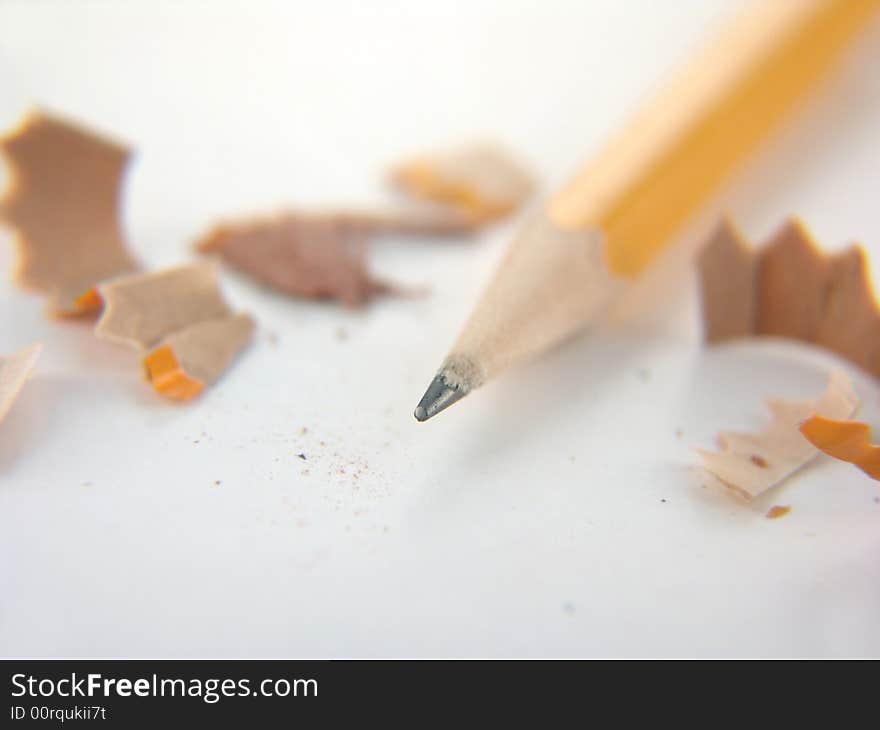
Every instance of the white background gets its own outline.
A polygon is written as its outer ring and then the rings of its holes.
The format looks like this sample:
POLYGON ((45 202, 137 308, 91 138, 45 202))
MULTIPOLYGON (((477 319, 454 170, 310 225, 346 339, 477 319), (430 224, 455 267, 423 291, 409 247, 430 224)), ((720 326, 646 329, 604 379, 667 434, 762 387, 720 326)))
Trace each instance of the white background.
MULTIPOLYGON (((516 227, 510 222, 471 242, 382 241, 374 247, 374 270, 407 284, 431 284, 432 296, 420 301, 384 300, 362 312, 277 297, 232 274, 223 275, 229 299, 256 315, 261 328, 253 346, 217 386, 189 406, 168 404, 141 382, 136 352, 95 340, 87 325, 47 321, 42 297, 0 285, 0 352, 44 341, 39 368, 0 430, 0 654, 8 656, 559 656, 878 655, 880 647, 880 488, 851 466, 823 458, 759 504, 744 507, 717 487, 698 469, 694 447, 711 447, 720 428, 759 428, 766 420, 762 396, 816 396, 836 359, 794 344, 746 343, 706 352, 700 348, 691 248, 720 209, 727 209, 757 242, 792 213, 800 214, 829 249, 860 239, 880 257, 880 34, 876 27, 828 93, 734 185, 623 306, 611 324, 488 386, 427 424, 416 424, 411 412, 516 227), (773 503, 792 506, 789 517, 771 522, 763 514, 773 503)), ((383 202, 385 165, 413 151, 486 136, 508 143, 539 173, 547 193, 564 181, 679 60, 739 3, 692 0, 433 2, 0 2, 0 127, 9 128, 35 102, 112 134, 138 149, 126 181, 125 220, 132 247, 151 267, 190 259, 192 241, 219 218, 298 205, 383 202)), ((849 369, 865 402, 864 417, 879 424, 877 385, 849 369)), ((10 234, 0 237, 0 268, 9 273, 15 260, 10 234)))

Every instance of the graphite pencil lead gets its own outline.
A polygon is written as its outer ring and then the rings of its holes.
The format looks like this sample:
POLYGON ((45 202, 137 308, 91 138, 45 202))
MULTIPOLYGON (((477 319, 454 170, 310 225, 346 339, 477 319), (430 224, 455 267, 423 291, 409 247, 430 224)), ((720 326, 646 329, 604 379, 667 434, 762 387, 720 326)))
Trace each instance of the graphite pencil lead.
POLYGON ((450 383, 442 373, 435 376, 416 408, 414 412, 415 418, 422 423, 464 397, 468 391, 461 387, 450 383))

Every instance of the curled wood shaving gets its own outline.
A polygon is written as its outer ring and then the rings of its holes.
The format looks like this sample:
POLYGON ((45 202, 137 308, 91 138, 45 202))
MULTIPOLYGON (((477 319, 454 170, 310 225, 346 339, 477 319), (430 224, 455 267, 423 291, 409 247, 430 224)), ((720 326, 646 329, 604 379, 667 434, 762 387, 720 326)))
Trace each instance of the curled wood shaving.
POLYGON ((451 206, 473 221, 485 222, 504 217, 516 210, 534 193, 535 185, 532 176, 507 152, 494 144, 480 143, 440 152, 421 155, 400 163, 391 170, 391 181, 404 191, 417 197, 451 206))
POLYGON ((207 385, 213 384, 251 340, 255 325, 250 315, 233 313, 220 292, 215 266, 203 263, 125 277, 100 285, 98 291, 105 304, 104 312, 96 327, 96 334, 104 338, 133 345, 145 351, 144 366, 147 377, 158 392, 172 399, 187 400, 199 395, 207 385))
POLYGON ((795 339, 825 348, 847 359, 875 376, 880 376, 880 311, 871 284, 867 257, 863 248, 855 245, 837 254, 823 253, 800 221, 792 220, 782 226, 758 254, 726 221, 714 233, 701 253, 698 263, 702 294, 704 335, 707 342, 714 343, 741 336, 766 335, 795 339))
POLYGON ((718 435, 722 452, 699 450, 704 466, 732 491, 744 499, 752 499, 780 483, 815 457, 818 451, 799 431, 800 424, 814 413, 833 419, 846 419, 854 413, 859 403, 850 381, 842 371, 836 371, 831 374, 826 390, 818 399, 798 401, 774 399, 766 401, 771 413, 771 421, 764 430, 758 433, 723 432, 718 435))
POLYGON ((702 249, 698 258, 698 265, 701 288, 704 329, 706 341, 712 343, 749 335, 754 331, 755 254, 751 247, 729 220, 724 220, 718 227, 707 244, 702 249))
POLYGON ((6 356, 0 356, 0 422, 5 418, 25 383, 30 376, 43 346, 38 343, 29 346, 13 354, 6 356))
POLYGON ((240 313, 194 324, 167 337, 148 353, 144 359, 147 376, 157 390, 171 399, 188 400, 200 394, 206 386, 215 382, 252 338, 255 327, 254 319, 248 314, 240 313))
POLYGON ((128 149, 56 117, 38 111, 31 114, 13 131, 0 139, 0 149, 11 171, 11 182, 0 202, 0 220, 15 230, 19 252, 19 260, 16 278, 20 284, 48 293, 50 312, 57 316, 69 316, 95 311, 101 302, 94 296, 93 287, 101 280, 137 270, 139 266, 126 249, 119 213, 122 177, 130 155, 128 149))
POLYGON ((829 268, 825 291, 823 312, 811 334, 812 340, 815 344, 842 355, 874 376, 880 375, 880 314, 871 284, 867 254, 862 247, 853 247, 829 258, 829 268))
POLYGON ((869 425, 861 422, 831 419, 814 413, 801 424, 800 431, 811 444, 826 454, 835 458, 855 465, 873 479, 880 480, 880 447, 871 443, 871 429, 869 425))
POLYGON ((758 255, 757 272, 757 296, 755 333, 811 342, 813 334, 824 313, 825 290, 829 268, 828 260, 809 233, 799 221, 791 220, 782 226, 758 255))
POLYGON ((197 322, 226 316, 232 312, 220 290, 216 267, 208 262, 180 266, 158 271, 124 277, 99 285, 98 294, 105 301, 104 311, 94 330, 99 337, 119 342, 125 342, 141 348, 151 348, 166 336, 197 322))

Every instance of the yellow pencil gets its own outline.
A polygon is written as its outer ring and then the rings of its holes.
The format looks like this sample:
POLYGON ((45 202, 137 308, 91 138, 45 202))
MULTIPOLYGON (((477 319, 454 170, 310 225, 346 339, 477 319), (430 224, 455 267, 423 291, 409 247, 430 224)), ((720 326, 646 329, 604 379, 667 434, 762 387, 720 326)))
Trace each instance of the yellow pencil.
POLYGON ((798 109, 880 7, 880 0, 761 0, 748 9, 673 79, 664 92, 647 104, 516 237, 496 273, 416 409, 415 418, 425 421, 512 365, 535 356, 596 320, 611 301, 647 267, 659 252, 760 144, 798 109))

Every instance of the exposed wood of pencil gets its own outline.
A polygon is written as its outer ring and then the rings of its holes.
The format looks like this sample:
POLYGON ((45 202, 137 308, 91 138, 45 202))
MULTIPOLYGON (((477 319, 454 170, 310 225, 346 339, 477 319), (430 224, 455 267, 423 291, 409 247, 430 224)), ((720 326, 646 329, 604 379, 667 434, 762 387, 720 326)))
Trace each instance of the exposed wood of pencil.
POLYGON ((434 393, 445 392, 442 405, 432 411, 424 399, 415 415, 423 420, 513 364, 536 355, 594 321, 626 283, 641 272, 684 225, 754 151, 795 112, 832 69, 836 60, 880 7, 880 0, 776 0, 756 3, 690 62, 549 204, 545 213, 516 238, 432 384, 434 393))

